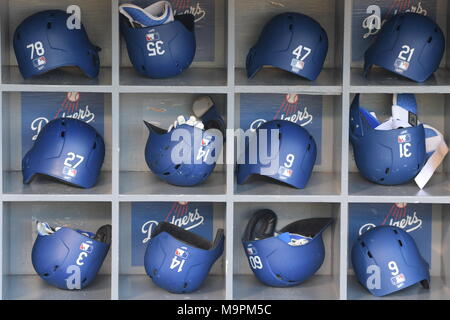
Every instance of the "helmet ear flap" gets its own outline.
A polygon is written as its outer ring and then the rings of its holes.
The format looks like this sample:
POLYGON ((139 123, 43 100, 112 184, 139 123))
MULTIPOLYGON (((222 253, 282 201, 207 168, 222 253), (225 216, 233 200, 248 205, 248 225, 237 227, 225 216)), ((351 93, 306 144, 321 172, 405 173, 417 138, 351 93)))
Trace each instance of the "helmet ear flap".
POLYGON ((252 241, 258 239, 260 240, 265 238, 272 237, 275 231, 276 226, 277 222, 277 217, 275 213, 271 210, 267 209, 256 211, 251 218, 248 223, 243 237, 243 241, 252 241))

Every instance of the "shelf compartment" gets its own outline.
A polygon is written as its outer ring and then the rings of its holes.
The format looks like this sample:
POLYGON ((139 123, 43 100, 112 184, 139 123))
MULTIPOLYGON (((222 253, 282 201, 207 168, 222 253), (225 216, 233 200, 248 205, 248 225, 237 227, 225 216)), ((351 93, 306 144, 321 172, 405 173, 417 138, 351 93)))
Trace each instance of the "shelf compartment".
MULTIPOLYGON (((414 181, 405 184, 394 186, 388 186, 376 184, 367 180, 360 174, 355 162, 351 143, 349 143, 349 172, 348 174, 349 196, 396 196, 403 197, 420 196, 421 198, 450 196, 450 184, 448 178, 448 174, 450 162, 450 158, 448 154, 444 159, 441 166, 437 169, 425 188, 421 190, 414 181)), ((442 133, 448 146, 450 142, 450 115, 448 110, 448 106, 450 101, 450 96, 446 94, 415 94, 418 110, 418 119, 419 121, 432 126, 442 133)), ((392 94, 360 94, 360 105, 368 110, 376 112, 378 119, 382 122, 386 120, 391 116, 392 94)))
POLYGON ((374 65, 366 78, 363 69, 365 51, 370 45, 378 32, 373 29, 370 33, 368 28, 364 29, 363 25, 374 25, 376 20, 365 19, 373 15, 377 16, 378 9, 380 9, 382 24, 389 17, 399 12, 412 11, 427 15, 439 25, 445 35, 449 35, 448 13, 449 7, 446 1, 428 1, 430 2, 413 1, 406 3, 399 1, 391 1, 379 2, 375 4, 356 1, 352 1, 351 14, 351 23, 352 27, 351 34, 351 50, 350 54, 351 68, 351 86, 367 87, 367 90, 373 90, 380 86, 388 88, 397 92, 403 87, 416 88, 416 92, 420 92, 430 87, 435 87, 439 90, 445 90, 444 86, 450 85, 450 77, 448 48, 449 44, 447 43, 443 58, 438 69, 428 80, 423 83, 416 83, 416 82, 374 65))
POLYGON ((449 240, 450 208, 449 204, 405 203, 350 203, 348 219, 348 250, 347 299, 354 300, 450 300, 450 289, 448 282, 450 275, 450 253, 449 240), (369 225, 390 225, 397 226, 408 232, 414 239, 423 258, 431 265, 430 272, 431 279, 430 284, 430 289, 424 289, 419 283, 383 297, 376 297, 371 294, 358 282, 353 270, 351 260, 351 252, 353 244, 353 239, 357 237, 351 233, 361 234, 362 230, 367 230, 369 225))
POLYGON ((56 288, 47 284, 36 274, 31 261, 31 250, 37 234, 35 226, 36 221, 42 221, 47 222, 51 225, 62 226, 94 232, 101 226, 105 224, 111 224, 111 204, 106 202, 93 202, 89 203, 79 202, 54 202, 50 203, 30 202, 4 202, 3 207, 3 290, 3 299, 9 300, 22 299, 111 299, 111 253, 108 254, 97 276, 89 286, 82 290, 69 291, 56 288))
MULTIPOLYGON (((176 86, 203 86, 210 87, 227 85, 226 55, 227 49, 226 33, 228 20, 227 13, 227 0, 214 0, 205 2, 195 3, 184 1, 171 1, 174 10, 176 14, 180 12, 195 12, 196 52, 194 60, 190 66, 180 74, 174 77, 163 79, 153 79, 140 75, 133 67, 129 58, 125 40, 119 31, 120 63, 120 84, 124 86, 167 86, 171 87, 176 86)), ((141 5, 147 5, 152 1, 141 1, 141 5)), ((119 3, 128 3, 124 0, 120 0, 119 3)))
POLYGON ((191 293, 181 294, 173 294, 155 285, 145 272, 143 260, 146 248, 146 244, 153 229, 161 221, 167 221, 177 225, 196 212, 199 221, 190 220, 188 224, 182 224, 183 228, 200 235, 212 241, 218 229, 223 227, 226 237, 231 237, 226 228, 225 203, 194 202, 122 202, 120 205, 119 253, 119 299, 148 300, 179 300, 183 299, 214 300, 220 300, 225 299, 225 281, 226 247, 223 254, 212 267, 205 281, 198 290, 191 293), (201 224, 197 223, 201 220, 201 224))
POLYGON ((330 0, 321 1, 307 0, 300 1, 288 0, 280 4, 276 2, 264 2, 254 0, 250 1, 235 1, 235 84, 238 86, 285 85, 305 87, 319 87, 323 86, 328 87, 332 86, 337 87, 342 86, 342 61, 343 49, 344 7, 340 1, 330 0), (264 67, 257 73, 253 79, 247 79, 245 68, 247 55, 252 46, 255 45, 265 24, 274 16, 286 12, 296 12, 308 15, 320 23, 327 33, 329 46, 322 72, 315 81, 309 81, 286 71, 271 67, 264 67))
POLYGON ((234 203, 233 269, 233 299, 271 300, 276 299, 302 300, 306 299, 331 300, 339 299, 340 230, 340 205, 331 203, 287 203, 283 202, 263 203, 250 202, 246 203, 234 203), (297 286, 282 288, 269 287, 261 283, 252 272, 243 248, 241 239, 247 224, 253 213, 261 209, 271 209, 278 215, 277 231, 289 223, 302 219, 322 217, 330 217, 334 219, 333 224, 324 231, 323 236, 325 247, 325 259, 320 269, 310 278, 297 286))
POLYGON ((81 8, 81 20, 86 30, 91 42, 102 49, 99 53, 101 69, 98 78, 92 79, 86 76, 77 67, 67 67, 54 70, 42 75, 27 79, 23 79, 19 71, 12 43, 13 34, 16 28, 26 17, 43 10, 57 9, 65 11, 74 2, 67 0, 60 1, 48 0, 33 0, 29 1, 23 0, 7 0, 1 15, 2 30, 7 30, 7 32, 2 32, 2 69, 2 80, 3 84, 59 85, 110 85, 112 76, 111 65, 112 37, 111 2, 107 1, 94 1, 82 0, 75 3, 81 8))
MULTIPOLYGON (((235 182, 234 195, 284 195, 288 196, 341 195, 341 175, 342 107, 342 95, 336 95, 275 94, 255 93, 236 94, 235 101, 235 127, 245 131, 249 129, 254 130, 263 122, 275 119, 286 119, 303 126, 314 136, 318 150, 318 154, 311 178, 304 189, 296 189, 287 185, 269 178, 256 175, 251 176, 244 184, 239 185, 235 182)), ((237 141, 235 154, 236 166, 242 152, 237 141)))
MULTIPOLYGON (((120 194, 130 195, 137 194, 225 194, 226 179, 225 166, 220 163, 225 158, 225 144, 222 150, 222 154, 212 174, 202 184, 191 187, 185 187, 173 186, 160 179, 149 170, 145 160, 145 146, 148 139, 148 130, 143 121, 147 121, 161 128, 167 128, 176 120, 177 116, 182 115, 187 119, 192 113, 192 105, 197 98, 204 95, 191 93, 181 94, 149 94, 144 93, 134 94, 127 93, 120 96, 120 194)), ((210 94, 220 114, 226 121, 226 96, 222 94, 210 94)))
POLYGON ((112 160, 111 145, 112 138, 111 115, 111 94, 97 93, 82 93, 48 92, 43 93, 31 92, 3 92, 2 111, 3 135, 2 139, 3 161, 3 192, 7 194, 112 194, 112 179, 111 164, 112 160), (27 185, 22 183, 22 161, 23 157, 33 145, 33 139, 48 121, 61 116, 78 118, 90 123, 102 135, 105 142, 105 157, 99 178, 94 188, 86 189, 71 186, 38 174, 31 183, 27 185), (82 117, 82 113, 87 116, 82 117))

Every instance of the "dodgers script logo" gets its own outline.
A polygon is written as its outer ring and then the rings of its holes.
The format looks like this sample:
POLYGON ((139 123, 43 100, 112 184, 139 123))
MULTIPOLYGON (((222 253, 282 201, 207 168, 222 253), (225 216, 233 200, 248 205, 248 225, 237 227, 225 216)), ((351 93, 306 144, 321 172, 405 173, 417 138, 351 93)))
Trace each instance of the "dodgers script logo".
POLYGON ((60 118, 74 118, 88 123, 96 129, 99 134, 103 136, 104 94, 98 93, 85 93, 73 92, 49 93, 21 92, 22 134, 22 151, 24 155, 32 146, 44 126, 53 119, 60 118))
MULTIPOLYGON (((95 113, 91 112, 88 104, 80 108, 79 104, 80 94, 79 92, 68 92, 64 100, 56 111, 52 119, 61 118, 72 118, 82 120, 88 123, 94 121, 95 117, 95 113)), ((33 142, 36 139, 41 130, 50 120, 45 117, 37 117, 31 122, 30 129, 35 133, 32 137, 33 142)))
MULTIPOLYGON (((414 211, 410 214, 407 213, 407 203, 394 203, 389 212, 384 219, 380 225, 387 225, 397 227, 409 232, 415 231, 421 227, 423 222, 421 218, 418 216, 416 211, 414 211)), ((362 226, 359 230, 359 236, 377 225, 369 223, 362 226)))
MULTIPOLYGON (((212 240, 213 234, 213 203, 195 202, 133 202, 131 205, 131 263, 132 266, 143 266, 145 251, 151 238, 151 235, 160 222, 165 221, 190 231, 210 241, 212 240)), ((180 256, 186 255, 179 251, 180 256)))
POLYGON ((206 16, 206 12, 199 1, 183 0, 173 0, 172 3, 174 11, 174 15, 181 14, 191 14, 195 17, 195 22, 199 22, 200 21, 206 16))
MULTIPOLYGON (((306 126, 314 120, 313 115, 308 112, 308 106, 301 107, 299 103, 299 94, 286 94, 283 100, 273 118, 273 121, 277 119, 290 121, 298 124, 302 126, 306 126)), ((257 119, 250 124, 250 130, 254 131, 267 121, 264 119, 257 119)))
POLYGON ((362 28, 368 30, 363 36, 364 39, 369 37, 378 33, 384 23, 388 20, 394 15, 405 12, 411 12, 427 16, 428 10, 424 9, 421 1, 415 4, 414 1, 408 0, 394 0, 388 8, 383 21, 381 15, 381 10, 380 6, 373 4, 368 6, 366 10, 366 14, 371 14, 364 19, 362 24, 362 28))
MULTIPOLYGON (((171 209, 167 215, 165 221, 183 228, 186 230, 191 230, 196 228, 202 225, 205 219, 199 212, 198 208, 194 208, 193 212, 190 212, 189 207, 187 202, 179 202, 173 204, 171 209)), ((151 234, 155 227, 159 224, 158 221, 153 220, 149 220, 142 225, 141 231, 145 237, 142 241, 142 243, 147 243, 151 238, 151 234)))

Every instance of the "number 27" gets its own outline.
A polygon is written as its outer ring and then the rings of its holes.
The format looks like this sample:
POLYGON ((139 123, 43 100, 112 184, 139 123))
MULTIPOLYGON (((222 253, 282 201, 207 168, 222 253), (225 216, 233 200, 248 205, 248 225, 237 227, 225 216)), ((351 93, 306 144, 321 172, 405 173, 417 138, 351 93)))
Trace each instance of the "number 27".
POLYGON ((64 162, 64 165, 72 168, 76 168, 83 162, 84 158, 83 156, 75 154, 76 153, 70 152, 68 154, 67 152, 67 157, 64 162), (76 158, 79 159, 74 165, 73 162, 76 158))

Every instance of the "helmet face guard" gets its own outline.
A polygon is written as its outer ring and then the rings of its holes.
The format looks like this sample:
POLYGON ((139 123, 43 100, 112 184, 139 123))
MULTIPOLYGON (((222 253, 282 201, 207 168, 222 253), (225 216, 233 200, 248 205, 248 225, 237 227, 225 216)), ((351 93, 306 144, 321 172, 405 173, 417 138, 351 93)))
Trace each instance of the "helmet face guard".
POLYGON ((376 39, 366 52, 365 57, 364 71, 366 75, 374 64, 386 69, 417 82, 424 82, 437 70, 444 53, 445 45, 445 39, 441 29, 436 23, 429 18, 423 15, 409 12, 395 15, 383 25, 376 39))
POLYGON ((100 64, 98 53, 101 49, 90 42, 85 29, 81 23, 81 29, 69 29, 67 26, 67 21, 70 15, 61 10, 49 10, 36 13, 28 17, 16 28, 13 41, 14 49, 20 72, 24 78, 29 78, 33 76, 42 74, 57 68, 67 66, 76 66, 80 68, 86 76, 93 78, 98 76, 100 64))
POLYGON ((379 123, 368 111, 359 106, 359 94, 357 94, 352 103, 350 111, 350 140, 352 144, 356 164, 361 174, 367 179, 372 182, 384 185, 397 185, 411 181, 421 170, 426 161, 425 132, 423 124, 391 130, 376 130, 379 123))
POLYGON ((272 211, 266 209, 257 211, 248 222, 242 241, 251 268, 257 278, 263 283, 270 286, 281 287, 295 286, 309 279, 321 266, 324 260, 325 252, 322 233, 332 222, 332 218, 315 218, 300 220, 294 222, 286 226, 277 233, 275 231, 277 220, 277 215, 272 211))
POLYGON ((213 243, 191 232, 172 224, 165 222, 160 222, 152 234, 147 247, 144 260, 145 270, 148 275, 156 285, 172 293, 189 293, 198 289, 204 281, 216 260, 222 255, 224 248, 224 234, 223 229, 218 229, 215 239, 213 243))
POLYGON ((426 261, 422 258, 412 237, 406 232, 400 228, 389 226, 378 226, 362 234, 354 243, 351 254, 352 265, 359 282, 372 294, 376 296, 384 296, 413 285, 420 282, 424 288, 428 289, 430 280, 429 267, 426 261))
POLYGON ((194 29, 194 16, 190 14, 176 15, 173 21, 162 25, 138 28, 133 28, 127 18, 121 14, 120 19, 120 24, 121 32, 125 39, 127 46, 129 58, 137 72, 147 77, 154 78, 166 78, 175 76, 187 69, 194 59, 196 48, 196 43, 194 29))
POLYGON ((87 286, 93 281, 99 270, 108 252, 111 241, 111 225, 104 225, 94 234, 86 231, 76 230, 64 227, 48 234, 38 234, 32 249, 32 260, 33 266, 38 275, 47 283, 61 289, 82 289, 87 286))
POLYGON ((30 183, 36 174, 40 174, 49 176, 78 187, 89 188, 94 186, 100 173, 100 170, 104 160, 105 152, 105 147, 103 139, 93 127, 83 121, 71 118, 59 118, 51 121, 41 130, 32 148, 27 152, 22 161, 23 182, 26 184, 30 183))
POLYGON ((149 131, 149 136, 146 144, 145 153, 145 159, 150 170, 160 178, 171 184, 179 186, 193 186, 201 183, 207 179, 214 169, 216 164, 216 158, 220 153, 222 145, 222 141, 217 140, 220 135, 212 129, 205 131, 197 127, 186 124, 179 125, 170 131, 164 130, 144 121, 149 131))
POLYGON ((249 146, 246 150, 246 155, 244 163, 239 163, 237 167, 237 180, 238 184, 243 184, 247 180, 249 176, 256 174, 266 176, 287 184, 296 188, 305 188, 306 185, 312 173, 317 154, 317 148, 314 139, 308 132, 308 131, 299 125, 286 120, 274 120, 262 124, 256 131, 255 135, 250 137, 249 146), (267 154, 271 152, 271 145, 274 138, 278 141, 278 149, 266 159, 262 159, 261 155, 265 146, 267 154), (256 153, 256 163, 252 163, 252 157, 249 153, 253 153, 254 149, 256 153), (275 164, 278 159, 278 166, 275 168, 269 168, 275 164), (276 136, 275 130, 278 130, 278 140, 276 136), (272 163, 267 163, 269 159, 272 163))
POLYGON ((246 65, 248 78, 253 78, 263 65, 273 66, 290 72, 310 80, 315 80, 321 71, 328 51, 328 40, 326 32, 317 21, 305 15, 299 13, 287 12, 276 16, 269 21, 263 29, 256 45, 251 48, 247 56, 246 65))

